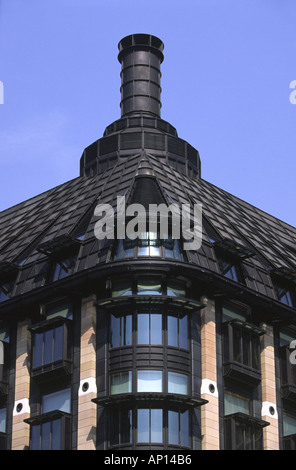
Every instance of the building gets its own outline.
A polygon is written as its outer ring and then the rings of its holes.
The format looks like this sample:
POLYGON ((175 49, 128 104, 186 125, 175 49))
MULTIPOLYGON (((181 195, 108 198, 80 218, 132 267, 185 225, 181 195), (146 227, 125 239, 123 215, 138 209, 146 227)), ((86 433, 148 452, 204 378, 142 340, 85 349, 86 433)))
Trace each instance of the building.
POLYGON ((293 344, 295 338, 296 229, 202 179, 199 152, 178 136, 176 129, 160 117, 160 69, 163 58, 163 42, 152 35, 136 34, 120 40, 118 58, 121 64, 121 118, 107 127, 104 136, 84 149, 79 177, 0 213, 0 449, 144 450, 295 449, 296 443, 296 369, 293 344), (159 226, 135 239, 98 239, 95 235, 98 204, 108 204, 116 209, 118 196, 124 196, 128 204, 137 203, 146 208, 151 204, 203 205, 202 246, 196 250, 184 250, 183 239, 160 238, 159 226))

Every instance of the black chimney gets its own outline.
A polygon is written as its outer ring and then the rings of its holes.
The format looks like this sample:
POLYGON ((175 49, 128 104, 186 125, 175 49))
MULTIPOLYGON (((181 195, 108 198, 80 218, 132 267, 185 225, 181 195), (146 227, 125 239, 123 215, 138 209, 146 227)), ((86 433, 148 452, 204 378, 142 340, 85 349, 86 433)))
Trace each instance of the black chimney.
POLYGON ((148 113, 160 117, 161 102, 160 97, 161 92, 160 81, 161 76, 160 67, 164 57, 163 54, 164 45, 162 41, 153 35, 143 34, 134 34, 126 37, 121 40, 118 45, 119 51, 118 59, 122 66, 121 77, 122 82, 121 89, 121 117, 134 113, 148 113))

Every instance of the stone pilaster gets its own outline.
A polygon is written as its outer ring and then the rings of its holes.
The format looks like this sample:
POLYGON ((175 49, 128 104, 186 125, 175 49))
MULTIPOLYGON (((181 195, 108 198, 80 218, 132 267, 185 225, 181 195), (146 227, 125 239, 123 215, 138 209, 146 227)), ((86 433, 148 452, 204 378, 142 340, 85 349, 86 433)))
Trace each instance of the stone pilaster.
POLYGON ((16 362, 15 367, 15 400, 13 412, 12 429, 12 450, 24 450, 29 448, 30 442, 30 426, 23 421, 30 417, 29 396, 30 398, 30 361, 29 361, 31 349, 31 336, 28 330, 29 324, 28 320, 26 320, 18 323, 17 328, 16 362))
POLYGON ((276 402, 276 383, 275 366, 274 345, 273 328, 270 326, 265 324, 261 326, 266 332, 261 338, 261 363, 262 383, 261 381, 262 389, 262 419, 267 421, 271 424, 263 429, 264 450, 279 450, 279 441, 278 416, 276 402))
POLYGON ((201 371, 202 375, 201 390, 201 398, 209 401, 201 407, 201 423, 202 445, 202 450, 219 450, 219 406, 217 382, 217 370, 216 347, 216 331, 215 308, 215 302, 206 298, 202 298, 202 303, 207 306, 201 310, 201 371))
POLYGON ((92 399, 97 397, 96 376, 96 309, 95 305, 96 297, 92 296, 82 300, 81 309, 81 314, 80 367, 80 382, 78 402, 78 442, 77 446, 78 450, 95 450, 96 446, 97 405, 92 402, 92 399))

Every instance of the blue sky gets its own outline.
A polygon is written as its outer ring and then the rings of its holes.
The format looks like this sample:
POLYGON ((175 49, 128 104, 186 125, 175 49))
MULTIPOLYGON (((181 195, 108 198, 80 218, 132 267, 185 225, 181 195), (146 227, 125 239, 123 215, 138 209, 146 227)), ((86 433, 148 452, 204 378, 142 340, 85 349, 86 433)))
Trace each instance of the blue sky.
POLYGON ((296 227, 295 199, 296 147, 295 137, 296 107, 290 101, 290 83, 296 79, 296 0, 290 0, 131 0, 0 0, 0 80, 4 85, 4 104, 0 104, 0 211, 78 176, 79 160, 84 148, 103 135, 105 127, 120 117, 120 65, 117 59, 117 45, 120 39, 129 34, 142 32, 156 35, 163 40, 165 60, 162 65, 162 117, 176 127, 180 136, 200 151, 203 178, 278 218, 296 227))

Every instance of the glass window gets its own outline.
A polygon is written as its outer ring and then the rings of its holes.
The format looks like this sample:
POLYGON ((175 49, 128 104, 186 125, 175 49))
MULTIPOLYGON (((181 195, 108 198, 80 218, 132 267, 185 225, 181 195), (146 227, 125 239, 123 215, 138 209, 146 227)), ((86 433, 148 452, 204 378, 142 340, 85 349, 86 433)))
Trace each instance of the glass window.
POLYGON ((115 317, 114 315, 111 315, 111 348, 130 345, 132 344, 132 315, 127 315, 119 317, 115 317))
POLYGON ((56 420, 50 421, 37 425, 32 426, 31 431, 31 450, 60 450, 61 448, 62 420, 57 418, 56 420))
POLYGON ((218 257, 217 259, 221 274, 229 279, 233 280, 234 281, 239 282, 239 278, 236 266, 231 262, 227 260, 220 257, 221 258, 218 257))
POLYGON ((167 295, 170 296, 185 297, 186 293, 185 284, 181 282, 175 281, 168 281, 167 288, 167 295))
POLYGON ((13 281, 7 282, 4 283, 0 285, 0 303, 7 300, 11 297, 15 283, 14 279, 13 281))
POLYGON ((134 255, 134 247, 137 241, 128 239, 124 240, 120 239, 118 242, 115 258, 116 259, 121 259, 127 257, 133 257, 134 255))
POLYGON ((131 393, 132 389, 132 375, 131 371, 127 371, 129 372, 123 372, 111 375, 111 391, 110 389, 111 395, 117 394, 130 393, 131 393))
POLYGON ((138 282, 138 295, 162 295, 161 283, 157 280, 153 280, 143 279, 138 282))
POLYGON ((293 307, 294 307, 294 298, 292 292, 289 288, 283 286, 277 285, 275 285, 275 288, 277 296, 279 301, 288 306, 293 307))
POLYGON ((6 433, 6 408, 2 408, 4 409, 0 409, 0 432, 2 433, 6 433))
POLYGON ((296 435, 296 416, 291 415, 286 413, 283 413, 283 433, 284 437, 291 435, 296 435))
POLYGON ((67 276, 73 273, 74 271, 77 259, 77 255, 76 255, 57 261, 56 263, 53 274, 53 281, 56 281, 62 279, 67 276))
POLYGON ((242 310, 233 306, 224 305, 222 308, 222 321, 225 322, 230 321, 235 319, 244 322, 246 321, 246 313, 242 310))
POLYGON ((160 256, 161 254, 160 245, 160 241, 156 232, 145 232, 140 235, 138 242, 138 255, 141 256, 160 256))
POLYGON ((163 410, 159 409, 137 409, 137 439, 138 443, 163 443, 163 410))
POLYGON ((142 371, 138 371, 137 380, 137 391, 140 392, 162 392, 163 385, 162 378, 162 371, 150 370, 140 370, 142 371))
POLYGON ((178 240, 176 239, 172 239, 171 235, 167 240, 164 240, 165 256, 166 257, 168 258, 172 258, 180 260, 182 259, 181 253, 178 240))
POLYGON ((250 400, 246 398, 239 395, 228 392, 225 392, 224 397, 224 412, 225 416, 231 414, 240 412, 249 415, 250 413, 250 400))
POLYGON ((115 281, 113 284, 112 293, 112 297, 124 296, 128 295, 132 295, 132 288, 130 283, 126 281, 115 281))
POLYGON ((132 410, 123 408, 121 409, 114 409, 110 411, 110 445, 126 444, 132 442, 132 410))
POLYGON ((168 443, 172 445, 178 445, 182 446, 189 447, 190 438, 189 417, 189 411, 180 412, 168 410, 168 443))
POLYGON ((47 413, 51 411, 58 410, 68 413, 72 412, 71 411, 71 388, 65 389, 60 391, 45 395, 42 398, 42 412, 47 413))
POLYGON ((64 325, 57 326, 58 327, 38 333, 36 332, 34 335, 34 348, 33 367, 35 368, 55 362, 63 359, 64 347, 64 325))
POLYGON ((189 383, 189 379, 187 375, 174 372, 168 372, 168 393, 181 394, 188 395, 189 383))
POLYGON ((57 317, 61 317, 69 319, 71 319, 73 318, 72 311, 71 307, 68 305, 61 305, 53 307, 48 307, 46 316, 47 320, 49 320, 57 317))
POLYGON ((167 320, 168 345, 169 346, 179 347, 184 349, 188 349, 188 317, 186 316, 179 318, 175 316, 168 315, 167 320))
POLYGON ((159 314, 142 313, 137 315, 137 319, 138 323, 137 328, 138 340, 138 344, 162 344, 162 316, 163 315, 159 314))

